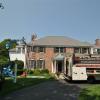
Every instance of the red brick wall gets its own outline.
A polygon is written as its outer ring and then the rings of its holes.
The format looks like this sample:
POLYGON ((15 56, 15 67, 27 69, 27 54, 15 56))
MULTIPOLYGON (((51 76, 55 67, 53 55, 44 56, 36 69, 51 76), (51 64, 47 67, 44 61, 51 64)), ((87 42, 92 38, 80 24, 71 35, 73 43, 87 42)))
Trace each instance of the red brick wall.
MULTIPOLYGON (((41 59, 41 58, 45 60, 45 68, 49 70, 51 73, 52 69, 52 65, 53 57, 54 57, 56 53, 54 53, 54 48, 48 48, 50 47, 46 48, 45 53, 41 52, 40 53, 32 52, 29 53, 29 58, 32 59, 37 60, 41 59)), ((66 48, 66 53, 73 53, 74 51, 74 49, 72 48, 66 48)))

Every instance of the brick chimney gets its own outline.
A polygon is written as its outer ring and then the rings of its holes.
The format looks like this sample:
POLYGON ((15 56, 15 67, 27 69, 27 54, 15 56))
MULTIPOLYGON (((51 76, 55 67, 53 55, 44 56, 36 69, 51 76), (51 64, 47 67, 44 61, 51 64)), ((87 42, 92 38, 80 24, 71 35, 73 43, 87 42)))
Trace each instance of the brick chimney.
POLYGON ((32 33, 34 34, 31 36, 31 40, 33 44, 34 42, 35 41, 37 37, 36 33, 32 33))
POLYGON ((100 46, 100 39, 96 39, 95 41, 95 45, 98 46, 100 46))

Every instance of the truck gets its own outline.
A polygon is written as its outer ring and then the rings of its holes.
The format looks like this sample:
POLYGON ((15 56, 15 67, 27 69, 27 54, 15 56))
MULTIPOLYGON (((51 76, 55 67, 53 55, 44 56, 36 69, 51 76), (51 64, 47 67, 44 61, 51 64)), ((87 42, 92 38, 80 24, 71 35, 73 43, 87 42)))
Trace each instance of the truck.
POLYGON ((76 80, 82 81, 80 80, 89 81, 87 82, 92 83, 96 81, 96 80, 100 80, 100 56, 96 55, 86 55, 82 54, 84 55, 79 56, 81 55, 75 55, 71 58, 69 58, 68 63, 66 67, 66 71, 67 69, 66 74, 67 79, 74 81, 78 81, 76 80))

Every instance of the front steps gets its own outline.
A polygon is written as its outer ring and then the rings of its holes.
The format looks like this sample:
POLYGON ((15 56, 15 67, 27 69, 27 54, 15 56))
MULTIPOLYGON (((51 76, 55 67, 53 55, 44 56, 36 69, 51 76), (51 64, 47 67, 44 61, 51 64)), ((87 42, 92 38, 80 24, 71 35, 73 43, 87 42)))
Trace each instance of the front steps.
POLYGON ((58 73, 60 74, 55 74, 56 79, 65 79, 65 77, 64 73, 58 73))

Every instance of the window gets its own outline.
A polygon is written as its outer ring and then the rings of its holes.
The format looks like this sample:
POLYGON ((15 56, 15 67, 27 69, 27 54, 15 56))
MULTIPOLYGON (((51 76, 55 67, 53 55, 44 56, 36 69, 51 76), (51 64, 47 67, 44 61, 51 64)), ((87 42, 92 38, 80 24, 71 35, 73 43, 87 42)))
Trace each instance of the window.
POLYGON ((16 52, 19 53, 21 53, 21 48, 17 48, 16 52))
POLYGON ((100 49, 97 49, 97 53, 100 54, 100 49))
POLYGON ((55 49, 54 47, 54 52, 57 53, 59 52, 59 48, 57 46, 55 49))
POLYGON ((74 51, 76 53, 80 53, 80 48, 75 48, 74 51))
POLYGON ((93 54, 97 54, 97 49, 95 47, 93 50, 93 54))
POLYGON ((37 60, 37 68, 42 68, 42 70, 45 66, 45 61, 43 60, 37 60))
POLYGON ((55 53, 64 53, 65 52, 65 48, 63 47, 55 47, 54 50, 55 53))
POLYGON ((22 51, 22 53, 25 53, 25 48, 23 46, 22 51))
POLYGON ((88 49, 86 48, 82 48, 82 53, 87 53, 88 51, 88 49))
POLYGON ((43 47, 32 47, 32 52, 45 52, 45 48, 43 47))
POLYGON ((34 47, 32 47, 32 52, 37 52, 37 47, 32 46, 34 47))
POLYGON ((60 50, 61 53, 64 53, 65 52, 65 48, 61 47, 60 50))
POLYGON ((43 47, 38 47, 38 51, 41 52, 45 52, 45 48, 43 47))
POLYGON ((36 61, 34 60, 29 60, 29 64, 30 68, 34 68, 35 70, 36 66, 36 61))

